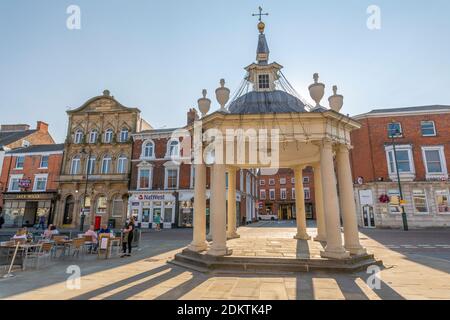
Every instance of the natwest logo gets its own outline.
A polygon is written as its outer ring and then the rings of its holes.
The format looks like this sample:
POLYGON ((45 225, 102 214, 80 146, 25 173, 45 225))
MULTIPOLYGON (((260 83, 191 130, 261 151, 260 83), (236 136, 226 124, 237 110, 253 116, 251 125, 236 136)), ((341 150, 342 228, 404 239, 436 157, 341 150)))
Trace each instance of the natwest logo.
POLYGON ((139 194, 137 197, 138 200, 143 200, 150 201, 155 200, 160 201, 164 201, 165 199, 165 195, 163 194, 139 194))

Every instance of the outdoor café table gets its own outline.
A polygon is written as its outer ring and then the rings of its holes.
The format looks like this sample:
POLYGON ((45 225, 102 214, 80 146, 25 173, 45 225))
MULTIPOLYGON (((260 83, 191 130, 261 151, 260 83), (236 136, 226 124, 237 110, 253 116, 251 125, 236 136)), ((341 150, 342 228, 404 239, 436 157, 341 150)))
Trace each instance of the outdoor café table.
MULTIPOLYGON (((20 244, 18 249, 21 251, 22 259, 22 269, 25 270, 26 261, 27 257, 27 253, 30 251, 38 249, 42 246, 42 244, 34 243, 23 243, 25 244, 20 244)), ((2 248, 7 248, 10 250, 14 250, 16 247, 16 245, 14 245, 10 244, 12 245, 2 246, 2 248)))
MULTIPOLYGON (((70 248, 71 243, 72 245, 72 240, 66 239, 60 239, 54 242, 56 247, 58 248, 62 248, 62 252, 61 253, 60 258, 65 256, 66 254, 66 250, 68 247, 70 251, 70 248)), ((70 252, 69 251, 69 256, 70 254, 70 252)), ((56 250, 57 252, 57 249, 56 250)))

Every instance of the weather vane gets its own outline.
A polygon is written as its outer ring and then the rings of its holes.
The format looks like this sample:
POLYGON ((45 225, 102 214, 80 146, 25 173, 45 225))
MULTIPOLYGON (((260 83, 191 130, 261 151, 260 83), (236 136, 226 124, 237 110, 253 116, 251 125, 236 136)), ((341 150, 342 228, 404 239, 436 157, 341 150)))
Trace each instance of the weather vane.
POLYGON ((262 19, 262 16, 267 16, 270 14, 268 13, 263 13, 262 14, 263 10, 261 6, 259 6, 259 13, 255 14, 252 14, 252 16, 259 16, 259 20, 261 23, 262 19))

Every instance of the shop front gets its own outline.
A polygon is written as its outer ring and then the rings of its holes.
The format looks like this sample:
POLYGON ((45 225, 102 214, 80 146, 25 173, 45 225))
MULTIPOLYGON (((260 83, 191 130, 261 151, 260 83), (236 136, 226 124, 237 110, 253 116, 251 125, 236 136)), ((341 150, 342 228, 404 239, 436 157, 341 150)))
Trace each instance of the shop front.
POLYGON ((46 225, 51 223, 56 199, 56 193, 4 193, 3 195, 4 201, 3 210, 5 222, 4 227, 31 227, 39 223, 40 217, 44 215, 46 225))
POLYGON ((160 217, 161 228, 168 229, 173 228, 175 224, 175 196, 170 192, 131 192, 129 200, 129 206, 131 215, 135 218, 139 227, 145 229, 156 228, 156 224, 154 222, 156 217, 160 217))

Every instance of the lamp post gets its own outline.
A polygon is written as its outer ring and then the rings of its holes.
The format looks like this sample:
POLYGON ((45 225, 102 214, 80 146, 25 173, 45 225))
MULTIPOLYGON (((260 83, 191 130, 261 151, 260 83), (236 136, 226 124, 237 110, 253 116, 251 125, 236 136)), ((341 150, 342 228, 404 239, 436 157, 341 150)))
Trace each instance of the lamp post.
POLYGON ((85 189, 83 201, 83 206, 80 217, 80 231, 83 232, 85 219, 85 213, 86 203, 87 193, 88 183, 90 171, 90 164, 91 154, 92 152, 89 148, 89 152, 85 152, 87 151, 83 148, 81 152, 84 155, 88 154, 87 159, 86 174, 85 189))
MULTIPOLYGON (((402 219, 404 231, 408 231, 409 230, 408 226, 407 217, 404 206, 404 200, 401 183, 399 168, 398 164, 397 159, 396 147, 395 138, 400 136, 400 132, 398 128, 392 130, 393 126, 390 131, 390 135, 392 143, 393 149, 393 156, 395 164, 397 176, 398 185, 400 198, 400 205, 402 217, 402 219)), ((396 122, 392 122, 393 125, 396 122)))

